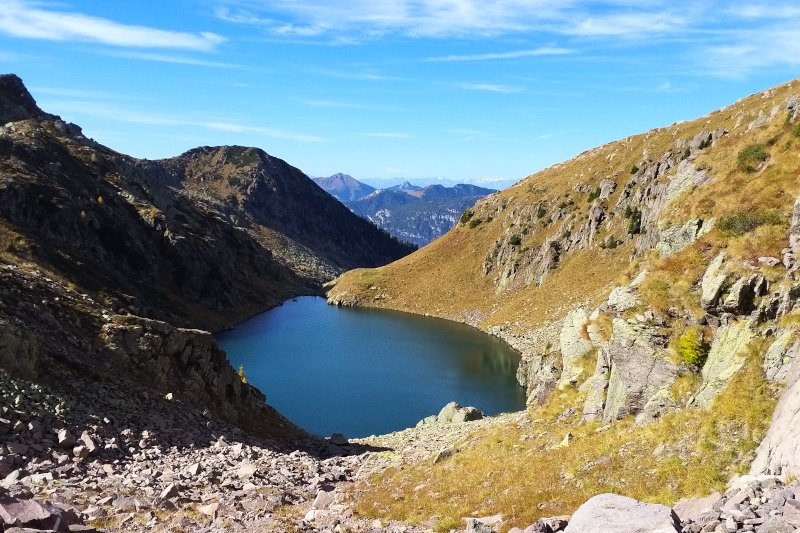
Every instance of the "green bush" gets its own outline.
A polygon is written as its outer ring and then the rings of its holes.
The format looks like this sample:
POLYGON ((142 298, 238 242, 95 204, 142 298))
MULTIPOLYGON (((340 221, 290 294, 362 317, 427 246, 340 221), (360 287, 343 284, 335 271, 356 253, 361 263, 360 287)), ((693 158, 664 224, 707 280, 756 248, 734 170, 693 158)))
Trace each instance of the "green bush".
POLYGON ((708 343, 704 341, 702 333, 698 328, 691 328, 684 333, 678 340, 677 345, 678 354, 684 363, 700 367, 703 365, 708 355, 710 347, 708 343))
POLYGON ((761 163, 769 159, 769 154, 764 144, 759 143, 755 144, 752 144, 741 150, 737 156, 737 166, 740 171, 751 173, 756 171, 761 163))
POLYGON ((744 211, 728 217, 722 218, 717 227, 723 232, 733 236, 739 236, 752 231, 760 226, 765 225, 779 224, 781 221, 781 217, 775 213, 759 211, 744 211))
POLYGON ((520 235, 514 235, 509 238, 509 244, 513 246, 518 246, 522 243, 520 235))
POLYGON ((460 224, 466 224, 473 217, 474 213, 472 209, 468 207, 462 214, 460 218, 460 224))
POLYGON ((474 228, 481 224, 483 222, 482 219, 478 218, 472 218, 469 222, 469 228, 474 228))
POLYGON ((624 216, 629 219, 628 230, 628 234, 635 235, 641 233, 641 222, 642 214, 640 210, 636 207, 631 208, 629 205, 625 210, 624 216))
POLYGON ((631 175, 635 174, 640 170, 638 166, 634 164, 635 165, 632 165, 630 172, 631 175))
POLYGON ((240 177, 233 175, 228 177, 228 183, 232 186, 236 187, 240 186, 242 182, 240 177))
POLYGON ((592 202, 596 199, 600 197, 601 191, 600 187, 598 186, 597 188, 589 193, 587 200, 590 204, 592 202))
POLYGON ((540 204, 537 210, 537 218, 542 218, 547 214, 547 210, 545 206, 540 204))
POLYGON ((793 128, 792 132, 794 136, 800 138, 800 123, 799 123, 793 128))

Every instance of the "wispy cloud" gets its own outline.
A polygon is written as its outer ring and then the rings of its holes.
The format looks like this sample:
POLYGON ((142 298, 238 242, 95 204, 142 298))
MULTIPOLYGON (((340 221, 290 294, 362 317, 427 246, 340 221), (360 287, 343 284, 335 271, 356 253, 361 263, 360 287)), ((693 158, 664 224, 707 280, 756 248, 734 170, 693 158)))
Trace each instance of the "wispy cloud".
POLYGON ((429 62, 457 62, 480 61, 500 60, 544 56, 548 56, 569 54, 574 51, 566 48, 552 47, 540 47, 540 48, 493 53, 489 53, 462 55, 457 55, 437 56, 424 59, 429 62))
POLYGON ((336 108, 357 109, 368 109, 368 106, 353 103, 333 101, 329 100, 307 99, 299 98, 295 100, 307 106, 318 107, 336 108))
POLYGON ((222 37, 210 32, 189 33, 164 30, 143 26, 122 24, 108 19, 77 13, 42 9, 25 0, 3 0, 0 12, 0 32, 16 37, 42 40, 63 41, 94 42, 112 46, 135 48, 152 48, 209 51, 226 40, 222 37))
POLYGON ((186 56, 170 54, 132 51, 115 51, 103 53, 106 55, 125 58, 176 64, 228 69, 253 70, 253 68, 238 64, 205 60, 186 56))
POLYGON ((146 112, 124 108, 120 106, 93 101, 92 102, 71 100, 48 102, 47 106, 61 113, 70 113, 90 115, 121 122, 154 126, 168 126, 202 128, 208 130, 236 133, 247 133, 272 138, 285 139, 303 142, 321 142, 326 140, 320 137, 292 132, 279 129, 225 120, 207 119, 192 119, 177 115, 146 112))
POLYGON ((502 93, 506 94, 523 92, 524 88, 521 87, 490 83, 461 83, 456 85, 461 88, 478 91, 498 93, 502 93))
POLYGON ((409 133, 395 132, 369 132, 367 133, 361 133, 360 136, 367 137, 379 138, 402 139, 408 139, 412 137, 409 133))
POLYGON ((781 65, 800 66, 800 35, 795 24, 785 26, 774 26, 761 31, 744 30, 735 32, 736 36, 735 43, 711 46, 706 49, 703 59, 706 70, 722 77, 740 77, 753 70, 781 65))

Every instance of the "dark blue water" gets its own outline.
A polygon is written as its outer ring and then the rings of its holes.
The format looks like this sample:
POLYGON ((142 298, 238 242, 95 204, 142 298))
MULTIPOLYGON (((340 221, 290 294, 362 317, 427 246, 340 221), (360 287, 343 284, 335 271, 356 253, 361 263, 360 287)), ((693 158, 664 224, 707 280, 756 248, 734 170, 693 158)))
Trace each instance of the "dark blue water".
POLYGON ((315 434, 324 435, 340 432, 351 438, 385 433, 413 426, 422 418, 437 413, 447 402, 455 400, 464 405, 474 405, 488 414, 518 410, 524 408, 524 394, 514 378, 520 355, 504 343, 467 326, 443 320, 384 310, 340 308, 328 305, 323 298, 302 297, 255 317, 232 330, 218 334, 217 339, 235 368, 243 365, 249 381, 265 394, 268 402, 295 423, 315 434))

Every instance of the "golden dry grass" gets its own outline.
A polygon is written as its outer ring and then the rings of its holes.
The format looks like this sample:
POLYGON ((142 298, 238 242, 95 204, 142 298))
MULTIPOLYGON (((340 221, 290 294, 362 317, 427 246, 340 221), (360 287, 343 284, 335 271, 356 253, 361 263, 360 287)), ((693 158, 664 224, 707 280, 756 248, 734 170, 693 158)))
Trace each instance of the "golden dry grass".
MULTIPOLYGON (((460 452, 448 460, 435 464, 429 462, 392 469, 357 487, 358 513, 363 516, 403 520, 415 523, 431 523, 440 531, 463 526, 462 517, 502 513, 506 520, 505 527, 525 527, 541 517, 571 513, 593 494, 613 492, 648 501, 672 505, 677 499, 723 489, 731 475, 747 471, 755 448, 768 428, 777 391, 765 382, 758 357, 752 356, 744 370, 737 375, 708 411, 689 409, 666 415, 653 424, 636 427, 630 418, 603 429, 596 423, 580 424, 578 413, 562 416, 568 407, 580 407, 582 398, 573 388, 559 392, 549 404, 531 412, 527 422, 500 427, 490 434, 474 435, 459 445, 460 452), (557 446, 568 432, 575 438, 567 447, 557 446)), ((677 395, 684 398, 699 382, 688 380, 678 386, 677 395)))

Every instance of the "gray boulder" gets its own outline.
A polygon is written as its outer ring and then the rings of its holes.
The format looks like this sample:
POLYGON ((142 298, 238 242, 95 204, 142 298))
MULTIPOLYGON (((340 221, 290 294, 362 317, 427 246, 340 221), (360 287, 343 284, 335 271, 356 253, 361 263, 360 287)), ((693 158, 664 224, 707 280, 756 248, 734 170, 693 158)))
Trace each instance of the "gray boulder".
POLYGON ((726 255, 722 251, 708 266, 703 276, 701 283, 701 306, 705 309, 715 306, 720 297, 728 275, 721 271, 726 255))
POLYGON ((677 367, 661 355, 655 347, 658 342, 654 333, 647 326, 617 318, 613 322, 613 333, 608 346, 603 351, 607 353, 610 366, 610 373, 603 415, 603 422, 610 422, 642 411, 647 403, 663 389, 671 385, 675 378, 677 367))
POLYGON ((586 329, 589 318, 584 308, 578 308, 569 312, 564 320, 560 334, 560 341, 562 364, 562 372, 557 386, 561 387, 571 383, 578 379, 582 371, 581 366, 577 364, 578 360, 592 349, 592 343, 583 336, 588 334, 586 329))
POLYGON ((691 400, 691 404, 703 408, 707 408, 715 397, 719 394, 733 376, 742 368, 746 359, 745 350, 753 337, 752 320, 736 321, 721 327, 715 333, 708 357, 701 371, 703 382, 699 390, 691 400))
POLYGON ((680 524, 677 516, 672 509, 663 505, 646 503, 630 498, 614 494, 601 494, 592 498, 582 505, 573 515, 565 530, 566 533, 676 533, 680 532, 680 524))
POLYGON ((769 430, 757 449, 756 457, 751 466, 750 472, 752 475, 769 474, 787 476, 800 476, 800 456, 797 452, 800 447, 800 360, 795 359, 786 373, 787 388, 783 392, 773 414, 769 430))
POLYGON ((712 229, 713 225, 713 221, 709 221, 705 222, 701 219, 691 219, 681 226, 675 226, 663 229, 660 234, 656 248, 661 257, 666 257, 679 252, 687 246, 712 229))
POLYGON ((766 378, 770 381, 784 382, 788 379, 788 374, 793 362, 800 353, 800 341, 795 330, 792 329, 781 332, 767 350, 764 359, 763 367, 765 372, 766 378))
POLYGON ((434 424, 443 424, 460 423, 478 420, 484 418, 485 414, 476 408, 471 406, 463 407, 456 402, 450 402, 441 409, 438 415, 427 417, 419 422, 416 427, 419 427, 434 424))

